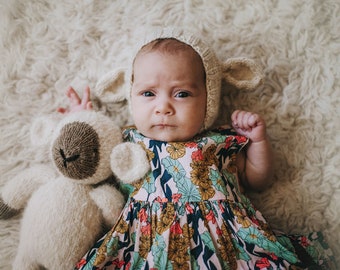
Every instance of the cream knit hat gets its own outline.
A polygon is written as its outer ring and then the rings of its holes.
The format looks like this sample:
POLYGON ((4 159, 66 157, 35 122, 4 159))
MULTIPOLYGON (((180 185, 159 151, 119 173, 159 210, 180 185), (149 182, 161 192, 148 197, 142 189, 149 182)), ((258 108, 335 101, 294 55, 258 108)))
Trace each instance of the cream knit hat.
POLYGON ((262 82, 263 75, 261 70, 252 60, 245 58, 232 58, 223 63, 219 62, 214 53, 199 37, 183 29, 166 28, 164 29, 158 29, 142 34, 143 38, 136 42, 136 46, 131 54, 132 58, 130 59, 127 71, 122 69, 110 72, 101 79, 96 86, 95 92, 99 98, 109 102, 118 102, 126 100, 130 103, 131 79, 133 70, 133 62, 140 49, 145 45, 157 39, 166 38, 174 38, 192 47, 198 53, 202 60, 206 75, 206 82, 207 100, 206 113, 202 131, 211 128, 218 116, 221 96, 221 84, 223 79, 233 86, 239 89, 252 90, 259 86, 262 82), (125 85, 128 81, 129 86, 125 85))
POLYGON ((167 29, 161 29, 147 33, 141 43, 137 45, 138 51, 134 55, 134 56, 139 52, 140 48, 156 39, 167 38, 174 38, 190 46, 198 53, 202 60, 204 67, 206 75, 206 82, 207 100, 206 113, 204 122, 203 127, 203 131, 211 127, 216 119, 218 115, 220 99, 221 89, 221 81, 222 75, 221 66, 216 57, 214 53, 202 40, 190 33, 184 30, 165 28, 167 29))

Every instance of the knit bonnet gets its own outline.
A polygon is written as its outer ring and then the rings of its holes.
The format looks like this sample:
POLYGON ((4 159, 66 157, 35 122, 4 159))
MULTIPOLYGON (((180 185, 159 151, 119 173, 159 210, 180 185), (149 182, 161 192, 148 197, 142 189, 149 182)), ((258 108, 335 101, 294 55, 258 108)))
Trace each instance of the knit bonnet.
MULTIPOLYGON (((207 94, 206 107, 206 112, 202 130, 205 130, 211 127, 218 116, 221 92, 221 79, 222 74, 221 70, 221 66, 216 57, 214 53, 201 39, 194 35, 183 30, 173 29, 163 29, 147 33, 144 38, 136 47, 138 51, 132 55, 135 57, 139 50, 144 46, 153 41, 157 39, 173 38, 188 45, 196 51, 202 60, 206 76, 206 90, 207 94)), ((132 74, 132 64, 131 69, 127 74, 132 74)), ((129 79, 131 80, 131 76, 129 79)))
POLYGON ((241 90, 253 90, 259 86, 263 81, 263 75, 262 71, 259 67, 253 60, 246 58, 230 58, 223 62, 219 61, 213 51, 196 35, 186 30, 174 28, 161 28, 163 29, 150 30, 144 34, 139 33, 138 36, 142 39, 136 39, 134 43, 135 45, 129 53, 130 57, 129 63, 127 69, 116 69, 107 73, 98 82, 95 89, 95 94, 104 101, 110 103, 115 103, 127 100, 131 109, 131 91, 132 83, 133 63, 136 56, 142 47, 157 39, 173 38, 188 45, 196 51, 203 62, 206 78, 206 90, 207 94, 205 119, 201 131, 211 128, 218 117, 221 97, 221 90, 222 80, 225 80, 231 86, 241 90))

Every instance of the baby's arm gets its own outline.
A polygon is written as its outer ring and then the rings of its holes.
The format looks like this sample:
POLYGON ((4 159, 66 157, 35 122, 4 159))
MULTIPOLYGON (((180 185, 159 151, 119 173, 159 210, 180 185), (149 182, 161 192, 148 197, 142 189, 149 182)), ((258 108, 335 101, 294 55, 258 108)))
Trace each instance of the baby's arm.
POLYGON ((232 124, 235 130, 240 134, 248 137, 250 141, 246 148, 246 153, 240 153, 237 158, 237 163, 241 178, 242 183, 247 187, 257 190, 263 189, 271 183, 273 176, 273 155, 271 145, 266 132, 266 126, 264 121, 258 114, 237 110, 232 115, 232 124))
POLYGON ((87 110, 92 110, 92 103, 90 99, 90 88, 88 87, 85 88, 82 99, 79 96, 75 90, 71 87, 69 87, 66 93, 67 96, 69 100, 70 104, 69 108, 63 108, 61 107, 57 109, 57 111, 64 114, 65 113, 70 113, 78 111, 87 110))

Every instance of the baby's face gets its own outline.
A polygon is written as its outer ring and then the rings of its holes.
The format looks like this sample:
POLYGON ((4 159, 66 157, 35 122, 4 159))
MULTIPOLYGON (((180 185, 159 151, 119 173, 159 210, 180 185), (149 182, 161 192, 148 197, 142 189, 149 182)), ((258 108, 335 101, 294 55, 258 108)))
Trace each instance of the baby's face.
POLYGON ((143 135, 152 139, 163 141, 174 142, 185 141, 189 140, 201 130, 205 118, 206 106, 206 91, 204 71, 203 65, 198 56, 184 51, 173 53, 154 51, 138 54, 134 64, 134 80, 132 85, 131 98, 132 113, 136 127, 143 135))

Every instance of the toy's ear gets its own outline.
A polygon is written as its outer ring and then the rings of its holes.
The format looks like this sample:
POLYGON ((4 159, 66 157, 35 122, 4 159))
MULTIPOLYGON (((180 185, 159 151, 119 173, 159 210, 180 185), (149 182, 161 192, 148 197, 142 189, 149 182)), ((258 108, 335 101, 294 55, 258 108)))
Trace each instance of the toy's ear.
POLYGON ((32 145, 37 146, 49 145, 51 141, 52 135, 61 117, 57 115, 52 115, 48 116, 40 116, 34 119, 30 128, 30 138, 32 145))
POLYGON ((222 64, 222 69, 223 77, 226 81, 226 82, 240 90, 254 90, 258 87, 263 83, 263 77, 264 77, 262 69, 252 60, 247 58, 231 58, 222 64))
POLYGON ((126 100, 129 93, 127 89, 128 89, 127 81, 125 77, 125 70, 121 69, 117 69, 119 70, 114 70, 104 75, 98 82, 95 88, 95 92, 98 97, 102 100, 105 100, 105 102, 115 102, 113 103, 120 102, 126 100))

